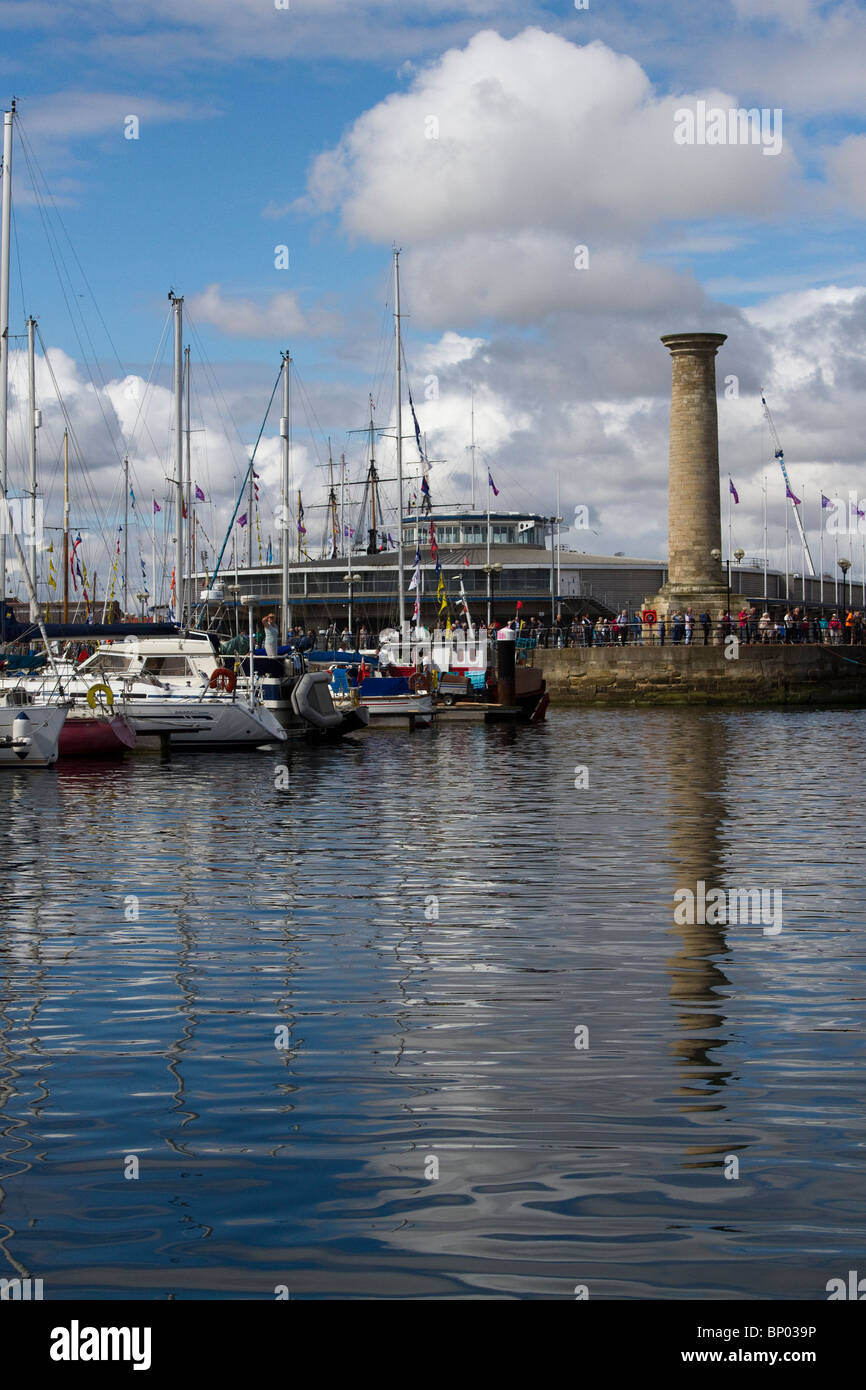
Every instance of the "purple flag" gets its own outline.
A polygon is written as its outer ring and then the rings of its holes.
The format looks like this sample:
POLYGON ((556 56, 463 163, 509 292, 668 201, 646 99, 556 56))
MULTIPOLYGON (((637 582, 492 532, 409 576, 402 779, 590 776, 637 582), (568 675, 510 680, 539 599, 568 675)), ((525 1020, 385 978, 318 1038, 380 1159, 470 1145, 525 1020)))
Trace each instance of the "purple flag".
POLYGON ((822 492, 821 497, 821 503, 822 509, 827 509, 836 510, 835 506, 831 499, 827 497, 822 492))
POLYGON ((161 512, 161 508, 158 503, 154 499, 153 504, 153 510, 154 514, 161 512))
POLYGON ((247 523, 247 512, 237 518, 237 524, 241 527, 245 527, 247 523))
POLYGON ((196 500, 201 501, 205 501, 206 499, 205 495, 201 488, 196 483, 195 490, 195 494, 196 500))
POLYGON ((729 483, 730 493, 732 496, 735 504, 739 504, 739 497, 736 489, 731 478, 729 476, 729 483))
POLYGON ((786 482, 786 496, 796 505, 800 505, 800 499, 796 497, 796 496, 791 489, 790 485, 786 482))
POLYGON ((495 497, 499 495, 499 490, 497 489, 493 480, 491 471, 489 469, 488 473, 488 477, 489 485, 492 489, 495 497))

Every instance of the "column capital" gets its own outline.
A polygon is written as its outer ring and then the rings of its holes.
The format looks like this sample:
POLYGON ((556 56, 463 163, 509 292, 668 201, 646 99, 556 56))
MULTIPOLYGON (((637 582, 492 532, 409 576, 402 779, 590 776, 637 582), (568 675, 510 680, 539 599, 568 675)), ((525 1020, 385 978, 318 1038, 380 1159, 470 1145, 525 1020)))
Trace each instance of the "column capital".
POLYGON ((663 335, 660 340, 673 355, 685 354, 689 355, 704 354, 710 354, 714 356, 727 338, 726 334, 703 332, 679 333, 663 335))

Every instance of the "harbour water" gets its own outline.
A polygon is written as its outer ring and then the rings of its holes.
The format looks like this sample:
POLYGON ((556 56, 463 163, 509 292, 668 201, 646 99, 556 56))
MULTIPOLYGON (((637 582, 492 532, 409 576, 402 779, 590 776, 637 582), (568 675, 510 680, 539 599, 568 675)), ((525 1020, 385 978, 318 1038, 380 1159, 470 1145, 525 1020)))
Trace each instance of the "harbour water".
POLYGON ((7 775, 0 974, 0 1278, 42 1278, 45 1299, 471 1298, 683 1299, 824 1299, 827 1281, 863 1264, 864 886, 860 759, 866 715, 855 711, 556 710, 541 727, 459 726, 262 753, 133 756, 122 764, 7 775), (696 886, 779 890, 784 911, 778 935, 753 922, 677 924, 673 894, 696 886))

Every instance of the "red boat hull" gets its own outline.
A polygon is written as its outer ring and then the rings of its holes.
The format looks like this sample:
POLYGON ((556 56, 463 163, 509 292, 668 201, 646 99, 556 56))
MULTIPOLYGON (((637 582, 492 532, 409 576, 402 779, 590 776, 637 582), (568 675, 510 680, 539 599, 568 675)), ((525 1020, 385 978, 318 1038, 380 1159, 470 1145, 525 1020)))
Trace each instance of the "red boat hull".
POLYGON ((129 748, 135 747, 137 735, 125 719, 116 717, 106 718, 88 718, 71 714, 66 719, 59 740, 59 755, 61 759, 74 757, 93 758, 120 757, 129 748))

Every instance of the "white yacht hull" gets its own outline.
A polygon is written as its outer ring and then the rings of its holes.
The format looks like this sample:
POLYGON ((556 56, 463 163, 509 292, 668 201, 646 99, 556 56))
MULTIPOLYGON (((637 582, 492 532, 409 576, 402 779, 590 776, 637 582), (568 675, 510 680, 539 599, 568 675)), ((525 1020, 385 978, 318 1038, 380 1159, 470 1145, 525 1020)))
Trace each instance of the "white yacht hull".
POLYGON ((51 767, 57 760, 60 734, 67 715, 66 706, 28 704, 21 706, 0 706, 0 766, 21 767, 51 767), (15 721, 26 717, 26 732, 23 738, 19 736, 24 726, 20 721, 15 728, 15 721))

